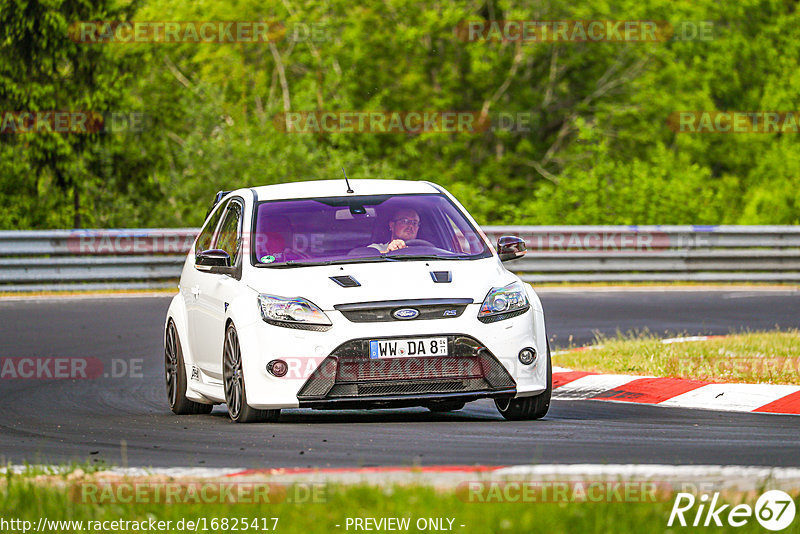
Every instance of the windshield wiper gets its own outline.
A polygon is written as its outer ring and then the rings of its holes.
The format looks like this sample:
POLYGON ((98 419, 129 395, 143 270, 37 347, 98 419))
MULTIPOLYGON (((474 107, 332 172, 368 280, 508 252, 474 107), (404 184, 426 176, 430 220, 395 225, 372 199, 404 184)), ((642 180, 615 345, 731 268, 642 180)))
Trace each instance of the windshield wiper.
POLYGON ((406 260, 454 260, 465 259, 471 256, 465 255, 444 256, 430 255, 421 255, 401 254, 395 255, 389 257, 393 260, 399 261, 406 260))
POLYGON ((278 268, 286 268, 299 267, 316 266, 333 265, 359 263, 393 261, 396 259, 384 256, 368 256, 366 257, 358 257, 336 260, 314 261, 290 260, 284 263, 272 265, 269 267, 278 268))

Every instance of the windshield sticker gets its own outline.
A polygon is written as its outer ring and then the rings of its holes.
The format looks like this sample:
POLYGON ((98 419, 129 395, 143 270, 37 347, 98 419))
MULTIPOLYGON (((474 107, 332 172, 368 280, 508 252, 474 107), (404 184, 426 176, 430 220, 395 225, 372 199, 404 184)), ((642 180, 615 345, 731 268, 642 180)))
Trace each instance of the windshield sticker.
POLYGON ((270 255, 265 255, 260 258, 260 262, 263 263, 270 263, 274 262, 276 258, 274 256, 270 255))

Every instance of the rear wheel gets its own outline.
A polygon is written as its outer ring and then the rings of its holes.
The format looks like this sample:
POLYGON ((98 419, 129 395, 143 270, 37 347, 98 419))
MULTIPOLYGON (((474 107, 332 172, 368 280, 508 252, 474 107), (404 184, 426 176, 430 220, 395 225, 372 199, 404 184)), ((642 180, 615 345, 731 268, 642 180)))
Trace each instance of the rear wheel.
POLYGON ((278 419, 281 409, 267 410, 259 410, 248 406, 244 378, 241 351, 237 332, 233 324, 230 324, 226 330, 223 352, 223 372, 225 397, 229 415, 232 421, 238 423, 248 423, 274 421, 278 419))
POLYGON ((186 370, 179 338, 174 322, 170 320, 167 327, 165 339, 165 372, 167 395, 169 406, 174 413, 179 415, 196 414, 208 414, 213 410, 213 405, 194 402, 186 397, 187 383, 186 370))
POLYGON ((540 419, 548 413, 552 392, 552 367, 549 343, 548 342, 547 353, 547 389, 539 395, 514 399, 495 399, 495 403, 498 410, 503 417, 508 420, 531 420, 540 419))

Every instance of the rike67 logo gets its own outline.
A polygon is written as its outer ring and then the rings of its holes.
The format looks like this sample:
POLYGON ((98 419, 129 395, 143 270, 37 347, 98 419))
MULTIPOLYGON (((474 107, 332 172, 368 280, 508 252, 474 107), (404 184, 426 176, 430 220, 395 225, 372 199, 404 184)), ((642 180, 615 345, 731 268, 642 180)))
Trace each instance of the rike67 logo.
POLYGON ((681 526, 703 527, 728 525, 734 527, 740 527, 746 524, 754 517, 763 528, 773 531, 780 531, 791 525, 795 517, 796 509, 793 499, 785 492, 778 490, 770 490, 761 495, 753 507, 747 504, 739 504, 732 507, 728 504, 722 504, 719 500, 720 495, 717 491, 710 498, 708 494, 703 494, 698 497, 690 493, 678 493, 666 526, 672 527, 674 523, 681 526))

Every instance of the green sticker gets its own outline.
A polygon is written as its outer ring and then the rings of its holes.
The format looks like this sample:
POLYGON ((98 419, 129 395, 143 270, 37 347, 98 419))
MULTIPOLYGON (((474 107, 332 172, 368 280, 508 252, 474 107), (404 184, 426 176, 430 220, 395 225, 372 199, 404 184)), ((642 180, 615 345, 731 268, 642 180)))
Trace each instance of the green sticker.
POLYGON ((274 256, 270 255, 265 255, 267 256, 263 256, 260 258, 260 262, 265 263, 270 263, 274 262, 276 258, 274 256))

